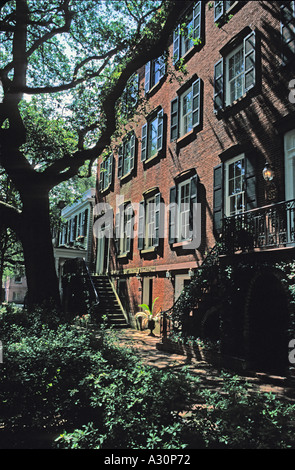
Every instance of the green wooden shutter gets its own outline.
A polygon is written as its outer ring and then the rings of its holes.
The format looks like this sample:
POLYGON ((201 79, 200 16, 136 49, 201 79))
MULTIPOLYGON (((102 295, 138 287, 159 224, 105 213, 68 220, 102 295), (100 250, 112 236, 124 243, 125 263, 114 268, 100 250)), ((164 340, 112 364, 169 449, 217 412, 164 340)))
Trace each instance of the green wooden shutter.
POLYGON ((161 215, 161 194, 158 192, 155 196, 154 202, 155 206, 155 230, 153 244, 154 247, 158 247, 160 243, 161 215))
POLYGON ((199 179, 198 175, 194 175, 191 179, 190 184, 190 204, 189 223, 189 227, 192 237, 196 235, 197 234, 193 234, 193 229, 202 229, 199 227, 194 227, 194 216, 196 213, 196 207, 193 205, 198 203, 198 187, 199 179))
POLYGON ((173 64, 176 64, 180 57, 180 25, 178 25, 176 29, 173 33, 173 64))
POLYGON ((108 187, 111 186, 112 182, 113 172, 113 161, 114 157, 112 153, 108 158, 109 158, 108 176, 108 187))
POLYGON ((168 237, 169 244, 172 244, 176 242, 177 236, 177 189, 175 185, 174 187, 170 188, 170 194, 169 215, 169 239, 168 237))
POLYGON ((130 253, 131 249, 131 245, 133 237, 133 209, 131 203, 130 205, 129 203, 127 207, 125 207, 126 219, 126 225, 125 229, 126 233, 126 252, 129 253, 130 253))
POLYGON ((158 113, 157 118, 158 125, 157 130, 157 150, 160 151, 162 150, 163 146, 163 139, 164 133, 163 135, 164 129, 163 121, 164 119, 164 113, 162 108, 158 113))
POLYGON ((200 77, 199 79, 195 81, 192 85, 193 102, 192 111, 192 119, 193 127, 199 126, 201 121, 201 82, 200 77))
POLYGON ((283 63, 286 63, 294 56, 295 52, 295 1, 291 1, 289 2, 283 2, 281 6, 281 28, 282 50, 282 59, 283 63))
POLYGON ((217 21, 223 16, 224 12, 224 2, 222 1, 215 1, 214 4, 214 19, 215 23, 217 21))
POLYGON ((133 134, 130 137, 130 170, 131 172, 134 168, 135 164, 135 151, 136 143, 135 134, 131 133, 133 134))
POLYGON ((104 160, 102 160, 100 166, 100 175, 99 180, 100 186, 100 190, 104 190, 104 182, 105 178, 104 177, 105 173, 104 168, 104 160))
POLYGON ((173 141, 177 139, 178 137, 178 126, 179 116, 178 118, 179 112, 179 98, 177 97, 171 101, 171 114, 170 133, 170 140, 173 141))
POLYGON ((248 158, 245 158, 245 182, 246 200, 245 202, 246 206, 245 210, 250 210, 256 208, 257 206, 256 182, 256 173, 255 166, 252 161, 248 158))
POLYGON ((114 238, 116 250, 116 253, 119 254, 120 252, 120 248, 121 230, 121 215, 122 209, 120 205, 119 210, 115 215, 115 234, 114 238))
POLYGON ((222 227, 223 211, 224 213, 223 203, 224 199, 223 188, 223 163, 214 168, 213 197, 213 223, 214 229, 217 234, 221 233, 222 227))
POLYGON ((193 10, 193 39, 201 39, 202 35, 202 2, 200 1, 198 1, 195 6, 193 10))
POLYGON ((142 127, 142 132, 141 149, 141 161, 143 162, 146 160, 147 156, 147 123, 145 123, 142 127))
POLYGON ((145 66, 145 93, 148 93, 150 89, 150 82, 151 66, 151 62, 149 61, 145 66))
POLYGON ((138 248, 139 250, 143 250, 144 246, 145 232, 145 202, 144 200, 139 203, 138 226, 138 248))
POLYGON ((222 57, 215 65, 214 68, 214 111, 216 112, 224 108, 224 61, 222 57))
POLYGON ((245 92, 246 92, 255 86, 256 78, 256 44, 255 33, 253 30, 244 40, 244 88, 245 92))
POLYGON ((118 178, 121 178, 123 175, 123 168, 124 152, 124 148, 122 143, 119 148, 118 163, 118 178))

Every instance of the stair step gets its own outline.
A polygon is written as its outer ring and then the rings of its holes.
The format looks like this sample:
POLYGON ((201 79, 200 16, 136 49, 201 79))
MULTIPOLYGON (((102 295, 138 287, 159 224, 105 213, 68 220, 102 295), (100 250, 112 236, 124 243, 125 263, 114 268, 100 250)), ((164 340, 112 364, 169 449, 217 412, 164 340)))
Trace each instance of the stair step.
POLYGON ((107 324, 114 326, 116 328, 124 328, 128 327, 125 317, 121 309, 120 305, 114 292, 109 280, 107 276, 93 276, 93 283, 97 291, 99 299, 99 304, 96 311, 103 315, 107 315, 107 324))

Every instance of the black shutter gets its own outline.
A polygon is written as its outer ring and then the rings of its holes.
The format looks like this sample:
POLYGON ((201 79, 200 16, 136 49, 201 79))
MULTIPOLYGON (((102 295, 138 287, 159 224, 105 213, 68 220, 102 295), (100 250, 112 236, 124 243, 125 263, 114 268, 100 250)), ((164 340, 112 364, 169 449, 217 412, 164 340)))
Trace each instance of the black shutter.
POLYGON ((150 84, 151 66, 151 62, 149 61, 145 66, 145 93, 147 94, 149 92, 150 88, 150 84))
POLYGON ((177 228, 177 189, 175 185, 174 187, 170 188, 170 194, 169 215, 169 244, 172 244, 176 242, 177 236, 176 230, 177 228))
POLYGON ((164 118, 164 113, 162 108, 158 113, 157 118, 158 127, 157 128, 157 151, 161 151, 163 147, 164 126, 163 124, 164 118))
POLYGON ((224 2, 222 1, 215 1, 214 4, 214 19, 215 23, 217 21, 223 16, 224 12, 224 2))
POLYGON ((224 61, 222 57, 215 65, 214 68, 214 111, 216 112, 224 108, 224 61))
POLYGON ((124 151, 123 144, 121 144, 119 148, 118 163, 118 178, 121 178, 123 175, 123 167, 124 151))
POLYGON ((195 81, 192 85, 193 100, 192 113, 192 119, 193 127, 199 126, 201 122, 201 113, 202 97, 202 93, 201 80, 199 77, 199 79, 195 81))
POLYGON ((142 131, 141 148, 141 161, 143 162, 146 160, 147 156, 147 123, 145 123, 142 127, 142 131))
POLYGON ((214 168, 213 198, 213 219, 214 229, 218 234, 221 233, 222 228, 223 208, 223 202, 224 198, 223 189, 223 163, 214 168))
POLYGON ((131 172, 134 168, 135 164, 135 160, 136 144, 135 134, 132 134, 130 138, 130 170, 131 172))
POLYGON ((198 207, 193 205, 198 203, 198 182, 199 180, 198 175, 194 175, 191 179, 190 184, 190 207, 189 220, 189 224, 190 234, 192 238, 195 238, 196 234, 196 229, 201 228, 199 227, 194 227, 194 221, 196 224, 196 220, 193 219, 196 215, 196 208, 198 207), (193 233, 193 229, 195 229, 195 233, 193 233))
POLYGON ((173 33, 173 64, 176 64, 180 57, 180 25, 178 25, 176 29, 173 33))
POLYGON ((115 216, 115 238, 114 236, 116 251, 117 255, 118 255, 120 251, 121 227, 121 206, 115 216))
POLYGON ((134 223, 133 216, 133 209, 131 204, 130 204, 125 208, 126 218, 126 229, 125 227, 126 233, 126 252, 129 253, 130 253, 131 249, 131 242, 133 238, 133 221, 134 223))
POLYGON ((153 244, 154 247, 158 247, 160 242, 160 235, 161 215, 160 211, 161 207, 161 194, 159 193, 158 192, 155 196, 154 202, 155 206, 155 230, 153 244))
POLYGON ((252 161, 248 158, 245 158, 245 181, 246 189, 245 187, 246 195, 246 200, 245 202, 246 206, 245 210, 249 210, 253 209, 257 207, 257 203, 256 182, 256 175, 255 166, 252 161))
POLYGON ((256 80, 256 40, 255 33, 253 30, 244 40, 244 88, 246 92, 255 86, 256 80))
POLYGON ((288 62, 291 58, 295 57, 294 56, 295 50, 295 2, 292 1, 282 3, 281 8, 281 29, 282 51, 282 60, 284 64, 288 62))
POLYGON ((171 101, 171 115, 170 134, 170 140, 173 141, 177 139, 178 137, 178 120, 179 120, 178 116, 179 98, 177 97, 171 101))
POLYGON ((145 201, 141 201, 139 204, 138 224, 138 250, 143 250, 144 246, 145 228, 145 201))

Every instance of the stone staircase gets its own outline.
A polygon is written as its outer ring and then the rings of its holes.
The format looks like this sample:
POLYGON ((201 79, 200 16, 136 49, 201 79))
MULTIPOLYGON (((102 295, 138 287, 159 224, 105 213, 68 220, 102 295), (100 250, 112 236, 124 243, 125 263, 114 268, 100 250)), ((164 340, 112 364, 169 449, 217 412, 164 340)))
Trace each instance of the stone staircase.
POLYGON ((113 287, 108 277, 104 275, 96 275, 92 277, 93 283, 98 295, 99 299, 99 303, 97 307, 97 311, 100 316, 107 316, 107 324, 115 328, 126 328, 129 326, 128 324, 118 297, 115 292, 113 287))

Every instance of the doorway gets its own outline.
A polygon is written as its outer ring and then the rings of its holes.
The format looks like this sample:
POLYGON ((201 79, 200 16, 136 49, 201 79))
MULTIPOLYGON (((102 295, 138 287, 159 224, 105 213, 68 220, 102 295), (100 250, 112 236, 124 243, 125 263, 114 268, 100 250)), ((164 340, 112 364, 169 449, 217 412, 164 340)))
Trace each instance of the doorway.
POLYGON ((144 277, 143 280, 143 284, 142 303, 143 303, 148 305, 150 309, 152 308, 153 294, 153 277, 144 277))
POLYGON ((260 371, 279 374, 284 374, 288 365, 288 338, 287 334, 288 322, 288 298, 278 278, 271 273, 263 273, 257 279, 252 289, 248 312, 249 316, 249 336, 248 340, 249 356, 251 366, 260 371))
POLYGON ((107 235, 105 226, 102 226, 101 230, 97 239, 97 252, 96 269, 96 273, 99 275, 103 275, 107 273, 108 272, 109 258, 109 237, 105 235, 107 235))

